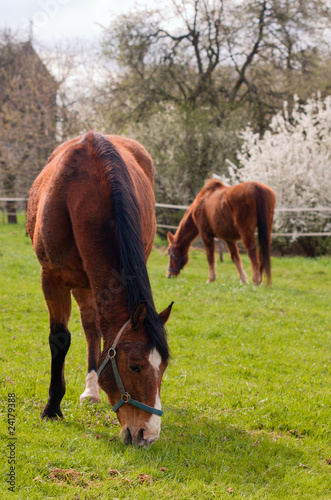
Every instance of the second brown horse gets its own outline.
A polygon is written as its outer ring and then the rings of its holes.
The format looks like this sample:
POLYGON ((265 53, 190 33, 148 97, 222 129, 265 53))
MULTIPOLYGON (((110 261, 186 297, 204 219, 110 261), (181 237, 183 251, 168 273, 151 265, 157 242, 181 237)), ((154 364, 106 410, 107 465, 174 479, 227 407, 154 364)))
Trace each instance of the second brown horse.
POLYGON ((254 182, 244 182, 234 186, 228 187, 218 180, 209 179, 185 214, 175 234, 168 232, 168 241, 169 265, 167 273, 168 277, 177 276, 188 261, 189 250, 194 239, 199 235, 203 241, 206 251, 209 269, 208 283, 216 279, 214 237, 224 239, 232 259, 238 271, 240 279, 243 283, 248 283, 247 276, 243 268, 236 241, 241 239, 251 261, 254 285, 259 285, 262 281, 262 275, 265 270, 267 277, 267 283, 271 285, 271 275, 270 254, 271 236, 276 198, 272 189, 260 183, 254 182), (258 232, 259 258, 258 257, 254 234, 257 227, 258 232))

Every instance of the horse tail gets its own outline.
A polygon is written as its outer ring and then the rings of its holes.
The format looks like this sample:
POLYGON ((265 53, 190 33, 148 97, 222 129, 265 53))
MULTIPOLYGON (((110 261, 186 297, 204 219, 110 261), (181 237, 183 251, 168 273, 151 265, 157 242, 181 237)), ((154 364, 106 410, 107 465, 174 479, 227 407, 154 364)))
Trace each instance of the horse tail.
POLYGON ((270 255, 271 251, 270 238, 270 234, 271 228, 268 227, 267 211, 268 209, 268 202, 265 189, 261 186, 257 185, 255 187, 256 202, 257 214, 257 219, 258 237, 260 249, 260 271, 262 276, 263 271, 265 271, 267 276, 267 284, 271 286, 271 266, 270 255))

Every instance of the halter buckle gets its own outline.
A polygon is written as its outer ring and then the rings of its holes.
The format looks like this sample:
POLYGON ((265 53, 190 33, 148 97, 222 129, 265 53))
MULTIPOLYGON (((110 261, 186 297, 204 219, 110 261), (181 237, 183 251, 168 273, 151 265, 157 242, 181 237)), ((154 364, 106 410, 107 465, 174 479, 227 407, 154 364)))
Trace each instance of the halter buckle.
POLYGON ((111 359, 115 358, 116 354, 116 349, 114 347, 110 347, 108 351, 108 355, 109 359, 111 359))
POLYGON ((126 392, 121 395, 124 402, 124 403, 128 403, 131 398, 130 394, 126 392))

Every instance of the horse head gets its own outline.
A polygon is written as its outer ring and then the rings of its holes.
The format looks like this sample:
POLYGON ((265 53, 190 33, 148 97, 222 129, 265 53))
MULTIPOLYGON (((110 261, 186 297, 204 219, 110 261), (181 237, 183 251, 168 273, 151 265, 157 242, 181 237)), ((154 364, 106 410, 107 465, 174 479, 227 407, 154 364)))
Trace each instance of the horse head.
MULTIPOLYGON (((161 426, 161 415, 162 415, 160 395, 162 378, 168 363, 167 359, 163 358, 156 346, 150 346, 145 324, 146 312, 146 303, 139 303, 129 319, 121 328, 111 346, 106 347, 100 357, 98 374, 100 387, 105 391, 121 425, 121 430, 120 434, 125 444, 133 444, 139 446, 153 443, 159 438, 161 426)), ((169 318, 172 306, 172 302, 165 310, 158 315, 163 325, 169 318)))
POLYGON ((188 254, 183 253, 182 249, 177 245, 175 243, 175 236, 170 232, 168 232, 167 236, 169 244, 168 248, 169 262, 167 272, 167 278, 177 277, 184 266, 188 260, 188 254))

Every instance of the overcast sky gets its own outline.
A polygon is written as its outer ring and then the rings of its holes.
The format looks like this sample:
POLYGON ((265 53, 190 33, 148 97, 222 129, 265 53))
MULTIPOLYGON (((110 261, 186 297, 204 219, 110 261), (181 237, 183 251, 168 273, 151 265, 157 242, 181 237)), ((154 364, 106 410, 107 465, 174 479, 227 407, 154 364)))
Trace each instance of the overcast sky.
POLYGON ((90 40, 96 38, 102 30, 98 24, 108 25, 112 17, 124 13, 130 13, 135 6, 157 6, 160 2, 156 0, 108 0, 0 0, 0 28, 9 28, 19 35, 22 41, 29 37, 29 30, 30 20, 33 24, 33 34, 35 41, 42 44, 51 45, 61 40, 71 38, 86 38, 90 40))

